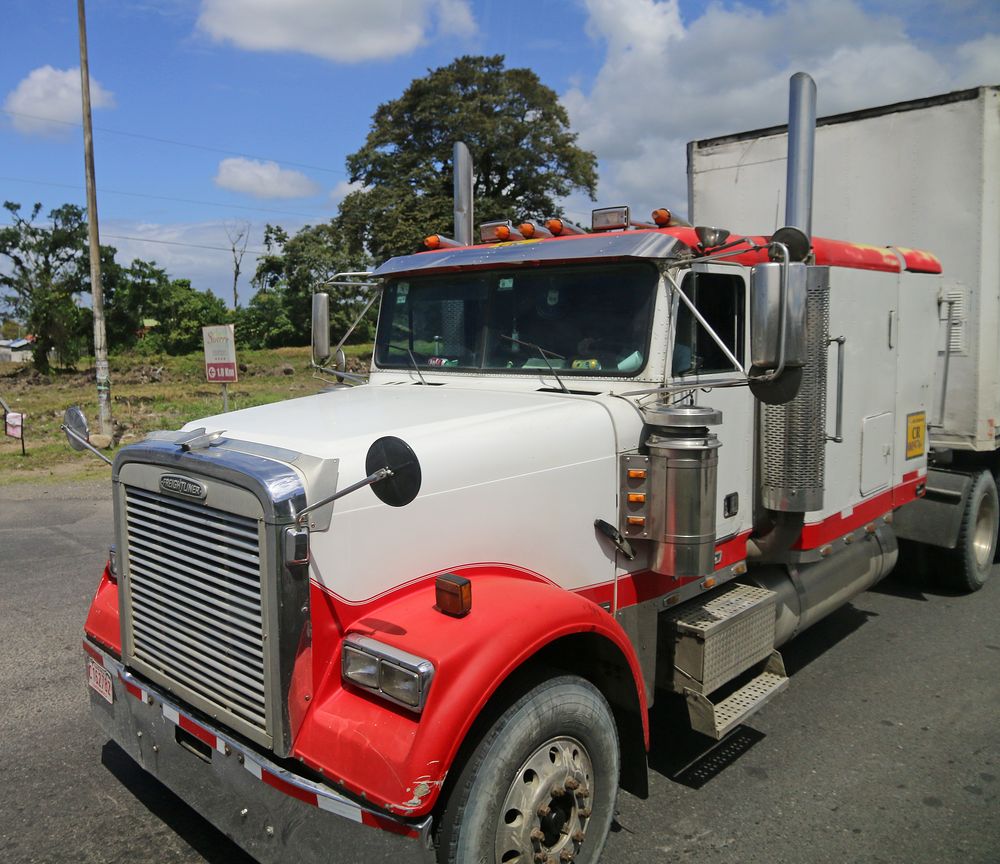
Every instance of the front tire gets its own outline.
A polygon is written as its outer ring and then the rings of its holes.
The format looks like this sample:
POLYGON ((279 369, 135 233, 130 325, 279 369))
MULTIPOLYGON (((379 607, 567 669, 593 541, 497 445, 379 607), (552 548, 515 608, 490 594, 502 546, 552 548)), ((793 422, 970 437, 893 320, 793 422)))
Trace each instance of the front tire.
POLYGON ((618 786, 620 755, 616 725, 609 704, 593 685, 577 676, 561 676, 547 680, 521 696, 491 726, 464 765, 443 814, 439 839, 439 860, 444 864, 525 864, 568 861, 597 864, 611 825, 618 786))
POLYGON ((988 471, 981 471, 976 476, 969 494, 956 547, 951 555, 947 556, 947 566, 939 574, 939 579, 946 587, 963 592, 973 592, 983 587, 991 572, 997 550, 997 537, 1000 524, 1000 498, 993 475, 988 471))

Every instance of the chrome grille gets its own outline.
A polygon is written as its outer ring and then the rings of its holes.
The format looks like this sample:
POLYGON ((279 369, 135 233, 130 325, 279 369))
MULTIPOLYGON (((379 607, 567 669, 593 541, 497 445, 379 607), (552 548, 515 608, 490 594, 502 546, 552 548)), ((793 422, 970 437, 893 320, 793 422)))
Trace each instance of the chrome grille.
POLYGON ((130 622, 134 657, 161 675, 167 685, 178 685, 221 711, 266 732, 265 668, 260 545, 257 520, 131 486, 125 487, 128 582, 131 611, 130 622))

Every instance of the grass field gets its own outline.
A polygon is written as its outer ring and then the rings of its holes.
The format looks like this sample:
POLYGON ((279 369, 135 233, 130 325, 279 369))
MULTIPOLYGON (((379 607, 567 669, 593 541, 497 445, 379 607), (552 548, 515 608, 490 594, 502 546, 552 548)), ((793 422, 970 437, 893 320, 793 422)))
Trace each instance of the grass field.
MULTIPOLYGON (((59 427, 65 408, 76 403, 84 410, 94 433, 98 426, 98 408, 93 362, 80 364, 79 371, 62 371, 43 376, 36 373, 30 365, 0 364, 0 395, 14 411, 25 413, 25 453, 22 457, 20 441, 0 436, 0 486, 16 482, 77 479, 107 474, 107 466, 91 453, 72 451, 59 427)), ((111 358, 112 410, 118 446, 137 441, 153 429, 174 429, 193 419, 222 412, 221 387, 205 381, 202 353, 185 356, 147 355, 119 355, 111 358)), ((238 359, 242 367, 238 383, 229 386, 229 408, 235 410, 318 392, 326 385, 312 375, 308 347, 239 352, 238 359)), ((365 370, 371 345, 347 346, 350 369, 365 370)))

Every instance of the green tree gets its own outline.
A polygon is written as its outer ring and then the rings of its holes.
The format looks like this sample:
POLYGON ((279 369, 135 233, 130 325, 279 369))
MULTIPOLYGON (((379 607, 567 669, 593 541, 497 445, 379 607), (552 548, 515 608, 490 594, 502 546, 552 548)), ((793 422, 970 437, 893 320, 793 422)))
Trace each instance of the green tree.
POLYGON ((364 146, 346 158, 350 180, 364 187, 348 195, 341 204, 339 222, 355 249, 368 249, 378 262, 392 255, 417 251, 422 237, 435 232, 451 233, 453 176, 451 163, 453 142, 460 140, 468 144, 474 161, 474 199, 477 216, 483 220, 509 218, 543 218, 562 214, 556 200, 579 188, 593 199, 597 180, 595 155, 577 146, 566 112, 555 93, 527 68, 504 69, 504 56, 464 56, 413 81, 400 98, 378 106, 364 146))
MULTIPOLYGON (((274 317, 275 334, 259 333, 260 345, 293 344, 306 344, 310 341, 311 295, 319 289, 331 295, 331 320, 334 333, 344 333, 364 305, 365 292, 354 288, 325 285, 336 273, 365 270, 369 260, 360 252, 352 256, 341 230, 334 221, 313 226, 308 224, 292 237, 281 227, 267 225, 264 236, 265 254, 259 260, 253 281, 266 296, 250 301, 257 306, 259 326, 264 327, 266 322, 258 315, 265 308, 283 311, 284 317, 274 317)), ((373 333, 371 321, 365 320, 352 336, 352 341, 370 341, 373 333)))
POLYGON ((147 306, 144 316, 154 318, 158 323, 141 341, 140 346, 144 351, 174 354, 185 354, 199 350, 202 345, 202 327, 212 325, 228 323, 230 317, 223 301, 210 291, 195 290, 188 279, 160 280, 156 272, 160 269, 151 264, 157 290, 163 291, 154 304, 147 306))
POLYGON ((278 347, 296 344, 302 340, 291 323, 282 291, 264 288, 257 292, 246 307, 235 310, 235 330, 238 346, 242 348, 258 349, 278 347))
POLYGON ((38 224, 36 220, 43 206, 38 202, 34 205, 29 216, 23 216, 20 203, 5 201, 3 207, 10 215, 11 223, 0 228, 0 255, 7 260, 9 266, 0 272, 0 286, 5 290, 1 299, 12 315, 24 322, 29 332, 34 335, 33 362, 38 370, 49 371, 49 353, 54 351, 60 366, 71 366, 88 347, 89 339, 85 326, 90 317, 78 306, 77 297, 87 286, 86 271, 89 265, 86 249, 86 224, 83 209, 68 203, 48 213, 49 225, 38 224))

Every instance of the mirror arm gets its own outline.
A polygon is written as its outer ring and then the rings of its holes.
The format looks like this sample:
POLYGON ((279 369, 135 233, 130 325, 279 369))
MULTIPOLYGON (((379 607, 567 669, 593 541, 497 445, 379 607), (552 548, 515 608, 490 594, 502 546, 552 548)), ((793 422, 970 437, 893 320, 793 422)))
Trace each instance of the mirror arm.
POLYGON ((344 273, 342 274, 336 274, 330 281, 324 284, 341 285, 358 285, 362 287, 368 286, 374 289, 366 304, 361 312, 352 323, 331 354, 336 357, 337 352, 341 349, 351 334, 370 309, 375 300, 379 295, 380 283, 349 283, 332 281, 343 276, 369 276, 371 273, 344 273))
POLYGON ((677 285, 676 292, 678 296, 724 354, 733 365, 735 369, 745 376, 747 374, 745 369, 717 334, 680 287, 677 285))
POLYGON ((337 492, 303 508, 297 515, 297 521, 301 524, 305 515, 325 505, 333 502, 353 492, 394 476, 393 470, 387 466, 377 470, 363 479, 337 492))
POLYGON ((111 460, 106 457, 87 440, 71 429, 64 424, 61 424, 60 429, 66 434, 70 436, 95 455, 109 465, 113 464, 111 460))

